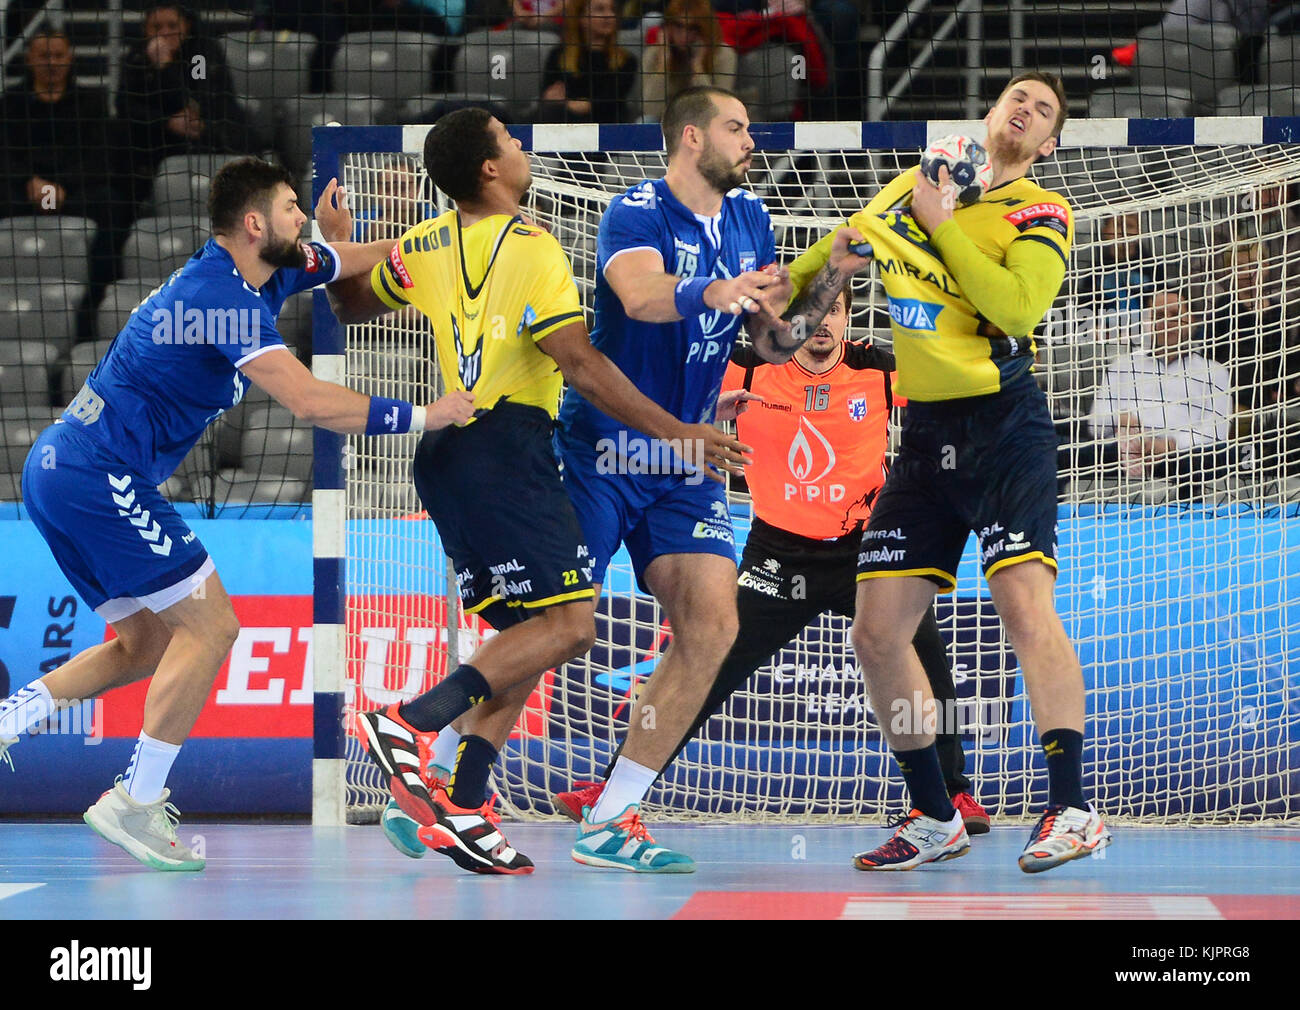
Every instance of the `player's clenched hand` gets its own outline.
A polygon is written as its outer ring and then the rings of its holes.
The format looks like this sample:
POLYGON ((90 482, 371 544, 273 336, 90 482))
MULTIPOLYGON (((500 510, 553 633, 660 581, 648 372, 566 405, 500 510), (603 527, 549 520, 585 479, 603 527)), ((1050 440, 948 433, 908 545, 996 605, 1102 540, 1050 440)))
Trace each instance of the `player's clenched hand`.
POLYGON ((787 267, 774 263, 763 267, 761 272, 774 278, 775 283, 766 289, 761 300, 764 309, 773 316, 779 318, 788 306, 794 291, 794 286, 787 267))
POLYGON ((326 186, 315 208, 315 217, 320 229, 322 237, 328 242, 348 241, 352 234, 352 218, 345 188, 339 186, 336 178, 332 178, 326 186))
POLYGON ((749 407, 749 401, 763 402, 763 397, 744 389, 723 391, 718 398, 715 416, 715 420, 719 422, 733 420, 740 414, 745 412, 749 407))
POLYGON ((712 479, 721 482, 725 479, 708 464, 736 475, 742 475, 744 466, 752 462, 752 448, 712 424, 701 423, 685 426, 681 440, 683 461, 689 466, 700 470, 712 479))
POLYGON ((474 415, 474 402, 472 393, 464 391, 451 391, 435 402, 427 405, 426 414, 425 430, 436 430, 454 424, 464 424, 474 415))
POLYGON ((704 290, 703 299, 707 307, 736 315, 760 311, 765 290, 779 283, 777 276, 760 271, 748 271, 732 279, 715 280, 704 290))
POLYGON ((830 267, 843 275, 853 275, 861 272, 869 267, 873 258, 869 253, 861 254, 870 248, 861 232, 851 227, 845 227, 838 230, 834 235, 828 262, 830 267), (860 252, 853 252, 856 247, 860 252))
POLYGON ((912 194, 912 215, 917 224, 929 235, 945 221, 952 217, 956 204, 956 186, 951 183, 947 166, 940 164, 938 186, 919 172, 912 194))

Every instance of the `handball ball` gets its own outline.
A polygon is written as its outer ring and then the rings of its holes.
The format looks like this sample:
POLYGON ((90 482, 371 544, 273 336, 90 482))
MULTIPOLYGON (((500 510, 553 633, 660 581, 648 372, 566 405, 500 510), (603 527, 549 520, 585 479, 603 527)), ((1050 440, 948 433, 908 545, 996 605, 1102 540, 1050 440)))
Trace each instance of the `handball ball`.
POLYGON ((940 165, 948 167, 951 181, 957 188, 957 202, 962 206, 972 204, 980 199, 990 186, 993 176, 993 171, 987 150, 980 144, 966 136, 954 135, 936 139, 927 148, 921 158, 920 168, 923 175, 938 185, 940 165))

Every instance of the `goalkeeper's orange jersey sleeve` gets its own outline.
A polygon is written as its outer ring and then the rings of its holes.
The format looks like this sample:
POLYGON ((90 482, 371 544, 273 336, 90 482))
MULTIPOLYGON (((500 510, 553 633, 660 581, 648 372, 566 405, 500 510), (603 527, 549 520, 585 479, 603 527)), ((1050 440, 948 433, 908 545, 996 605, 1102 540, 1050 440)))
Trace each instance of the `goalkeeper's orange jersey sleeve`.
POLYGON ((477 409, 490 409, 502 400, 540 407, 555 417, 563 379, 554 361, 539 348, 536 342, 568 325, 585 320, 569 262, 557 241, 543 230, 506 215, 489 216, 463 229, 454 210, 406 231, 387 258, 371 271, 371 287, 385 304, 395 309, 413 305, 427 317, 434 335, 437 359, 446 389, 472 391, 477 409))
MULTIPOLYGON (((870 241, 887 297, 899 374, 898 393, 911 399, 927 402, 991 394, 1032 368, 1035 346, 1032 334, 1055 300, 1063 281, 1074 232, 1073 212, 1065 199, 1024 177, 994 188, 975 204, 960 209, 930 237, 911 219, 910 199, 917 173, 915 168, 899 175, 848 222, 870 241)), ((806 284, 828 260, 833 232, 814 245, 790 267, 796 290, 806 284)))

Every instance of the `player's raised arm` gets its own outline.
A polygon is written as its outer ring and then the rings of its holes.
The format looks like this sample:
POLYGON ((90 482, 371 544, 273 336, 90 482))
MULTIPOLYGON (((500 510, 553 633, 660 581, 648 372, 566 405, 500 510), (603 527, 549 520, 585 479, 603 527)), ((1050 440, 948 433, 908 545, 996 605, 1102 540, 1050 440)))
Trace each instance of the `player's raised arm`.
MULTIPOLYGON (((665 441, 679 442, 687 449, 683 454, 692 464, 711 464, 735 474, 743 473, 741 467, 751 462, 752 449, 709 423, 689 424, 680 420, 644 395, 608 357, 592 345, 582 322, 576 322, 552 333, 538 341, 538 347, 555 360, 568 384, 600 410, 627 426, 665 441), (702 449, 701 459, 694 458, 697 443, 702 449)), ((705 466, 704 473, 720 482, 722 477, 705 466)))
POLYGON ((365 322, 395 309, 380 298, 372 286, 371 275, 374 267, 386 259, 396 244, 395 240, 384 240, 363 244, 344 241, 352 234, 352 219, 345 189, 339 186, 336 179, 330 179, 315 208, 315 215, 322 237, 337 249, 343 264, 337 279, 326 287, 332 310, 343 324, 353 324, 365 322), (345 248, 351 258, 345 258, 345 248))
POLYGON ((241 371, 300 419, 340 433, 377 435, 433 430, 467 421, 473 414, 473 396, 465 391, 452 391, 435 402, 422 406, 395 399, 361 394, 344 386, 318 379, 286 349, 286 353, 273 352, 258 355, 241 366, 241 371))
POLYGON ((853 228, 842 227, 823 239, 815 249, 827 242, 826 261, 802 287, 795 299, 780 317, 765 311, 749 322, 747 329, 756 352, 768 362, 786 363, 819 326, 841 291, 853 275, 868 268, 871 262, 871 255, 858 255, 849 248, 864 242, 863 236, 853 228))
POLYGON ((778 283, 777 278, 761 271, 749 271, 733 279, 693 278, 684 279, 665 272, 662 257, 656 249, 637 249, 627 251, 611 260, 605 270, 605 276, 630 318, 643 322, 673 322, 711 310, 723 311, 735 315, 758 310, 766 290, 778 283))

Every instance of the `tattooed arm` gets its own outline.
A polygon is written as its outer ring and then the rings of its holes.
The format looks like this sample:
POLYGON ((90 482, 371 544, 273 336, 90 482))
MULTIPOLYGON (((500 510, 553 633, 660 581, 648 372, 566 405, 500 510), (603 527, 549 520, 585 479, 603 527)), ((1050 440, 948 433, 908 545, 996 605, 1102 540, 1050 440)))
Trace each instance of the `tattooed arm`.
POLYGON ((828 261, 805 286, 779 319, 763 310, 750 318, 747 328, 755 350, 764 360, 775 363, 785 363, 818 328, 843 287, 852 276, 868 268, 871 262, 870 256, 859 256, 848 251, 849 244, 864 242, 863 236, 853 228, 841 228, 835 232, 828 261))

